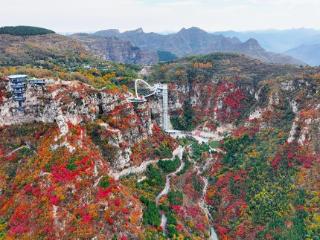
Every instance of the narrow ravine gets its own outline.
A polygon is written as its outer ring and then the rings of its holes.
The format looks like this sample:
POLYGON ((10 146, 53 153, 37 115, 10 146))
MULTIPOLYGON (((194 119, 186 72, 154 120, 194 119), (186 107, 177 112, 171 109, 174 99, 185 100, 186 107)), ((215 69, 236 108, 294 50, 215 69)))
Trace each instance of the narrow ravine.
MULTIPOLYGON (((164 189, 160 192, 156 198, 156 205, 158 206, 161 198, 169 193, 170 189, 170 179, 173 177, 183 169, 185 165, 183 158, 184 147, 180 146, 174 151, 173 155, 173 159, 176 156, 180 159, 181 163, 179 167, 175 172, 169 173, 166 177, 166 183, 164 189)), ((164 234, 166 231, 167 218, 164 213, 162 213, 161 218, 161 224, 160 226, 162 227, 164 234)))
MULTIPOLYGON (((159 202, 162 197, 166 195, 170 192, 170 182, 171 178, 176 176, 184 167, 185 163, 183 160, 183 155, 185 147, 180 146, 173 151, 173 157, 166 159, 162 159, 160 160, 166 161, 172 160, 177 156, 180 160, 181 163, 179 167, 175 172, 169 173, 166 177, 166 181, 165 185, 163 189, 156 197, 155 201, 157 206, 159 206, 159 202)), ((130 167, 119 172, 110 171, 109 174, 111 176, 115 179, 118 180, 123 177, 127 176, 131 174, 139 174, 144 172, 150 164, 156 164, 160 159, 157 160, 150 160, 142 163, 141 165, 137 166, 130 167)), ((195 170, 197 170, 197 175, 200 175, 204 185, 201 199, 199 203, 200 207, 207 216, 210 222, 212 222, 212 218, 208 209, 205 199, 206 194, 208 186, 208 181, 205 177, 201 175, 209 165, 209 163, 201 168, 199 166, 195 166, 195 170)), ((161 223, 160 225, 163 230, 164 235, 166 233, 167 217, 163 212, 161 215, 161 223)), ((214 229, 211 224, 210 232, 210 236, 208 240, 218 240, 218 237, 214 229)), ((210 148, 211 151, 223 152, 219 149, 214 149, 210 148)))
MULTIPOLYGON (((200 208, 201 208, 206 215, 210 223, 213 219, 212 218, 207 205, 205 201, 205 198, 208 187, 208 179, 202 176, 201 177, 201 178, 204 183, 203 191, 201 201, 199 203, 200 208)), ((210 235, 209 240, 218 240, 218 237, 213 227, 211 227, 210 230, 210 235)))
MULTIPOLYGON (((210 161, 209 161, 201 168, 198 166, 194 167, 197 171, 197 175, 200 176, 200 177, 204 184, 202 192, 202 196, 200 202, 199 201, 199 206, 203 211, 206 215, 209 221, 211 227, 210 228, 210 236, 208 240, 218 240, 218 237, 212 225, 213 220, 205 200, 208 187, 208 179, 205 177, 200 174, 202 174, 207 170, 210 164, 210 161)), ((223 150, 218 149, 214 149, 210 147, 210 150, 218 152, 223 150)))

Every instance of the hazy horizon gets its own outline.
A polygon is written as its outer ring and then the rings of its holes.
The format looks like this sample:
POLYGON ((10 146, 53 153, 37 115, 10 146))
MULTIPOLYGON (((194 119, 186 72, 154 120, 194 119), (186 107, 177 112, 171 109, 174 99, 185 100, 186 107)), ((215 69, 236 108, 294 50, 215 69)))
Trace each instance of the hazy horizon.
MULTIPOLYGON (((285 31, 304 30, 320 32, 320 29, 310 28, 300 27, 302 28, 296 28, 276 29, 260 29, 242 30, 238 31, 233 29, 227 29, 219 31, 212 31, 201 28, 197 26, 193 26, 189 27, 182 27, 182 28, 175 31, 170 31, 170 30, 158 32, 159 31, 146 31, 143 27, 139 27, 131 29, 121 30, 118 28, 113 28, 97 29, 93 29, 89 31, 84 31, 76 32, 78 31, 68 32, 58 32, 56 33, 64 34, 85 33, 94 33, 99 31, 110 30, 119 30, 121 34, 127 31, 134 31, 140 29, 141 29, 146 33, 156 33, 165 35, 172 34, 176 33, 180 31, 184 28, 186 29, 193 28, 198 28, 210 33, 225 32, 237 32, 246 33, 255 32, 257 33, 262 32, 260 33, 269 32, 285 31)), ((37 27, 44 27, 42 26, 34 26, 37 27)))
POLYGON ((21 0, 3 0, 2 9, 0 16, 0 24, 4 26, 27 25, 44 27, 60 33, 90 32, 108 29, 118 29, 122 32, 139 28, 143 28, 145 32, 169 33, 178 31, 183 28, 198 27, 209 32, 224 31, 258 31, 281 30, 305 28, 320 29, 320 15, 318 11, 320 7, 320 0, 307 0, 303 1, 293 0, 204 0, 119 0, 115 2, 110 0, 93 0, 89 2, 82 0, 72 0, 66 1, 60 0, 50 1, 30 0, 26 3, 21 0))

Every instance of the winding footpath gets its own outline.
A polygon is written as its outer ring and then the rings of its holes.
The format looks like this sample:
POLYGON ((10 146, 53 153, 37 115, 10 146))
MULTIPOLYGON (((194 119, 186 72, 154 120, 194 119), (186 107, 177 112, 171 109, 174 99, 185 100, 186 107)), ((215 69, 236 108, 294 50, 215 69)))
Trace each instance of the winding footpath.
POLYGON ((158 206, 159 201, 163 196, 167 195, 170 190, 170 179, 173 177, 182 170, 185 164, 182 160, 183 152, 184 152, 184 148, 181 146, 180 146, 176 149, 176 153, 173 154, 173 159, 176 155, 180 159, 181 163, 179 167, 176 171, 171 173, 166 176, 166 181, 165 188, 160 192, 156 198, 156 203, 158 206))
POLYGON ((145 162, 144 162, 139 166, 135 166, 127 168, 119 172, 113 172, 112 169, 109 173, 109 176, 113 177, 116 180, 118 180, 123 177, 127 176, 131 174, 138 174, 143 172, 146 171, 147 167, 151 164, 157 163, 160 160, 150 160, 145 162))
MULTIPOLYGON (((173 159, 176 155, 179 158, 181 163, 179 167, 176 171, 171 173, 166 176, 166 183, 164 189, 160 192, 156 198, 156 205, 158 206, 161 198, 169 193, 170 189, 170 179, 175 176, 184 168, 185 164, 186 163, 182 160, 183 158, 184 147, 180 146, 174 151, 173 155, 173 159)), ((164 213, 162 213, 161 218, 161 225, 160 225, 162 228, 164 233, 166 232, 167 218, 164 213)))
MULTIPOLYGON (((177 156, 180 160, 181 163, 179 167, 175 172, 169 173, 166 177, 166 181, 165 186, 161 192, 157 196, 155 200, 157 206, 159 206, 159 202, 161 198, 169 193, 170 189, 170 182, 171 178, 176 176, 184 167, 185 163, 183 160, 183 155, 185 147, 180 146, 173 151, 173 157, 166 159, 162 159, 162 161, 168 161, 173 159, 177 156)), ((144 162, 139 166, 130 167, 119 172, 114 171, 110 171, 109 174, 111 176, 116 180, 118 180, 123 177, 127 176, 131 174, 139 174, 145 172, 147 168, 151 164, 156 164, 160 159, 155 160, 151 160, 144 162)), ((204 183, 204 185, 201 199, 199 203, 200 207, 207 216, 211 223, 212 219, 206 203, 205 202, 205 198, 208 186, 208 180, 203 176, 200 177, 204 183)), ((161 226, 164 233, 166 233, 167 219, 166 215, 163 212, 161 215, 161 226)), ((208 240, 218 240, 218 237, 213 227, 210 227, 210 236, 208 240)), ((197 171, 197 175, 201 175, 205 170, 209 166, 207 164, 200 170, 199 166, 194 167, 197 171)), ((210 151, 224 152, 219 149, 214 149, 210 147, 210 151)))
POLYGON ((31 148, 28 144, 21 146, 12 151, 7 154, 3 156, 0 157, 8 157, 15 153, 16 152, 24 148, 32 149, 31 148))
MULTIPOLYGON (((150 164, 154 164, 158 162, 159 160, 166 161, 172 160, 172 158, 166 158, 168 159, 163 159, 151 160, 143 162, 141 165, 137 166, 133 166, 125 169, 119 172, 110 170, 109 172, 109 176, 113 177, 116 180, 118 180, 123 177, 127 176, 131 174, 139 174, 145 172, 147 168, 150 164)), ((180 146, 174 150, 173 153, 173 157, 178 156, 181 160, 182 159, 183 151, 181 146, 180 146), (180 157, 181 154, 181 158, 180 157)))
MULTIPOLYGON (((208 179, 205 177, 200 175, 209 167, 210 163, 211 162, 208 162, 200 169, 199 165, 194 168, 197 170, 197 175, 200 176, 201 180, 205 183, 204 184, 202 192, 202 196, 201 199, 199 203, 199 206, 203 211, 207 217, 209 221, 210 222, 214 222, 210 213, 207 205, 205 199, 208 187, 208 179)), ((213 227, 211 225, 210 230, 210 236, 208 240, 218 240, 218 237, 213 227)), ((223 150, 218 149, 214 149, 210 147, 210 150, 213 151, 219 152, 223 150)))
MULTIPOLYGON (((206 203, 205 202, 205 198, 208 186, 208 179, 202 176, 201 177, 202 181, 203 179, 204 184, 202 196, 201 201, 199 203, 200 208, 203 210, 207 217, 208 217, 209 221, 211 221, 213 220, 211 215, 208 209, 208 207, 206 203)), ((218 240, 218 237, 213 227, 211 227, 210 230, 210 235, 209 240, 218 240)))

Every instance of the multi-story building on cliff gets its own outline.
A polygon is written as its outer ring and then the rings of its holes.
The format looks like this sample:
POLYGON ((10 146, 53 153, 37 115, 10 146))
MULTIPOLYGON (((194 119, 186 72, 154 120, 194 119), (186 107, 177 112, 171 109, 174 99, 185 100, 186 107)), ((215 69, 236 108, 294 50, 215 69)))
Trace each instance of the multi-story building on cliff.
POLYGON ((10 89, 13 95, 13 99, 19 103, 19 105, 18 110, 23 111, 23 103, 24 103, 26 99, 25 95, 27 82, 27 75, 11 75, 8 77, 10 81, 10 89))

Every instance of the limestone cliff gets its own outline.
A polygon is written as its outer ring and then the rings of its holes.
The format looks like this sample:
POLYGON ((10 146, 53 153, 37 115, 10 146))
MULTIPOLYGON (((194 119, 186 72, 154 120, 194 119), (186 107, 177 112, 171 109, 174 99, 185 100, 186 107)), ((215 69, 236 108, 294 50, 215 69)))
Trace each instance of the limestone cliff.
POLYGON ((141 105, 136 110, 132 104, 127 101, 128 93, 122 93, 118 91, 97 90, 86 84, 75 81, 60 81, 46 80, 45 86, 41 86, 32 84, 27 84, 25 96, 26 100, 23 105, 23 111, 18 110, 18 103, 14 100, 9 87, 9 82, 3 82, 2 85, 4 95, 0 107, 0 126, 17 125, 36 122, 41 123, 57 123, 62 134, 68 133, 68 124, 77 125, 83 123, 88 123, 103 119, 100 124, 105 130, 110 132, 109 143, 117 148, 117 155, 111 165, 117 169, 121 169, 130 165, 130 156, 131 152, 130 147, 136 143, 146 138, 152 133, 151 128, 151 121, 147 105, 141 105), (121 148, 118 146, 125 142, 126 147, 121 148))

